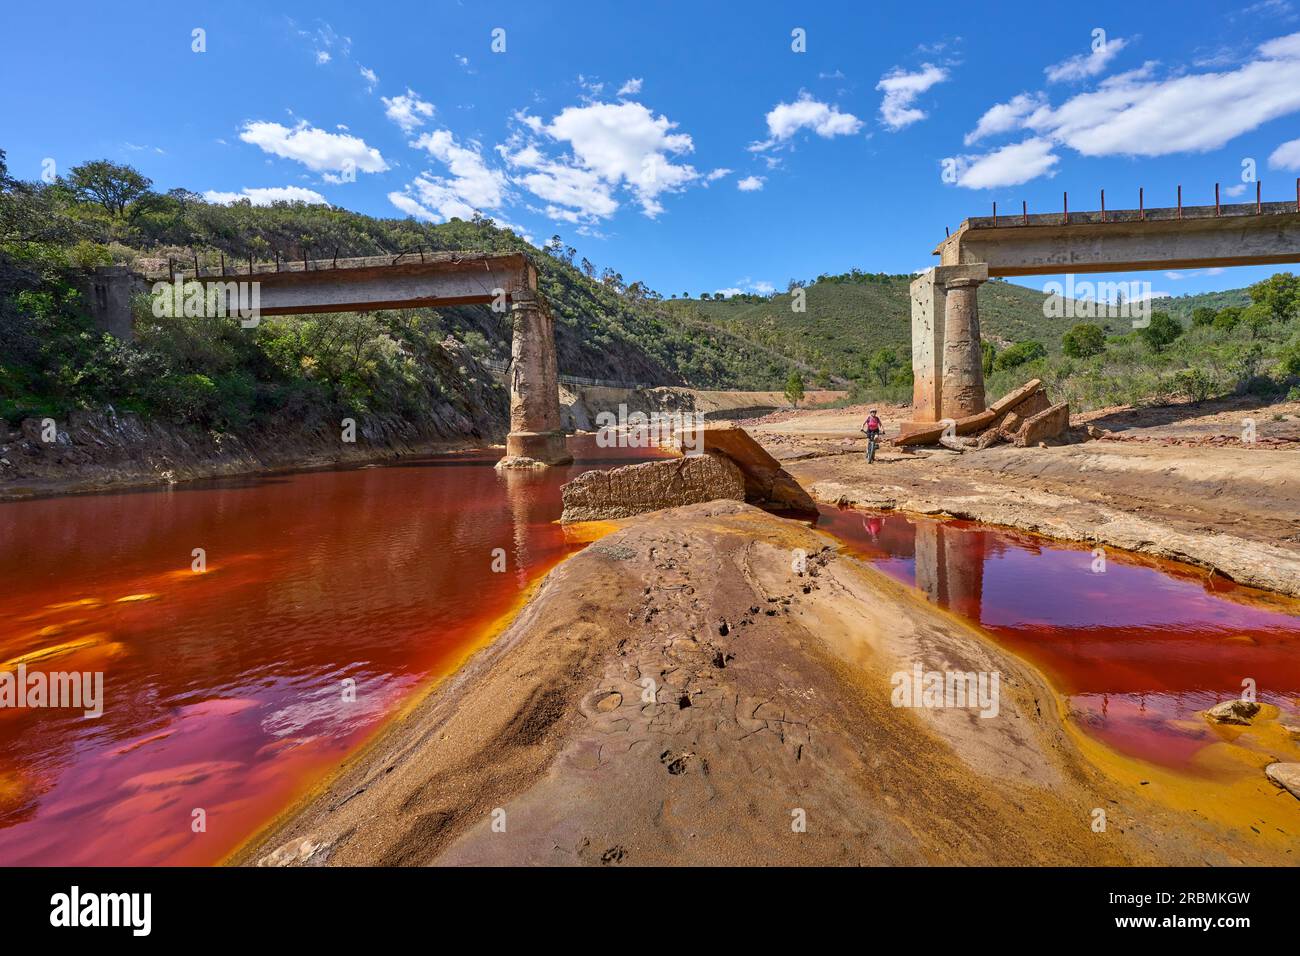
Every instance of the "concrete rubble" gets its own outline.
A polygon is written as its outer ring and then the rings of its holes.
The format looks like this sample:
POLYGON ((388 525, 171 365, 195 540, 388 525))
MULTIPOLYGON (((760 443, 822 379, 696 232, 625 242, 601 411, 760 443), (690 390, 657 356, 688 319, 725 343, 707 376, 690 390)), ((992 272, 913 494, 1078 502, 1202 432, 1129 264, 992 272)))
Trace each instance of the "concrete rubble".
POLYGON ((651 511, 720 499, 743 501, 745 497, 745 482, 740 470, 731 460, 721 454, 707 454, 667 459, 626 466, 605 471, 591 470, 562 486, 563 511, 561 523, 624 518, 651 511))
POLYGON ((1053 444, 1070 440, 1069 409, 1068 403, 1053 404, 1048 397, 1041 381, 1035 378, 1004 396, 984 410, 965 417, 943 422, 909 424, 893 442, 900 446, 937 445, 956 451, 986 448, 1005 441, 1018 447, 1035 447, 1041 444, 1053 444))
POLYGON ((816 503, 770 454, 742 428, 729 424, 709 424, 677 436, 677 457, 602 471, 587 472, 562 486, 562 523, 623 518, 651 511, 720 499, 743 501, 781 511, 816 513, 816 503))

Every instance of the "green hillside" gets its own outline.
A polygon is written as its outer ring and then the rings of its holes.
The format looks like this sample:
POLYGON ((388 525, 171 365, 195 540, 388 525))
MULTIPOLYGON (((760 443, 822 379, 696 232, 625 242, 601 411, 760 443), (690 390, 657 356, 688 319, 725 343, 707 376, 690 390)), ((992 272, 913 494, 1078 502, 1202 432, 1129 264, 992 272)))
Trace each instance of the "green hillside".
MULTIPOLYGON (((804 289, 804 312, 795 311, 793 293, 787 292, 767 299, 756 296, 738 296, 720 301, 715 299, 669 300, 668 307, 676 314, 721 329, 838 378, 848 379, 862 377, 873 356, 882 348, 892 348, 901 359, 911 354, 910 284, 913 276, 852 273, 842 276, 823 276, 804 289)), ((1039 340, 1051 351, 1059 350, 1061 338, 1072 323, 1043 317, 1043 294, 1009 283, 994 280, 982 286, 978 294, 981 324, 985 337, 1002 347, 1027 339, 1039 340)))
MULTIPOLYGON (((268 318, 250 335, 236 325, 184 319, 137 322, 137 341, 126 345, 94 331, 76 287, 80 269, 111 263, 158 271, 171 257, 214 270, 224 261, 324 258, 448 250, 528 253, 539 268, 539 284, 555 315, 560 369, 563 373, 613 381, 719 389, 782 389, 794 373, 810 385, 851 385, 856 395, 907 400, 911 390, 910 276, 855 272, 825 276, 779 295, 665 300, 643 282, 597 267, 556 236, 541 250, 487 218, 434 224, 367 216, 334 207, 296 203, 217 205, 181 188, 158 194, 134 169, 105 162, 85 163, 51 185, 10 179, 0 149, 0 416, 8 419, 108 405, 220 429, 243 429, 279 416, 330 415, 347 409, 409 422, 487 421, 479 386, 485 374, 473 359, 509 357, 509 328, 486 307, 268 318), (802 292, 804 309, 791 307, 802 292)), ((1063 338, 1081 320, 1046 318, 1043 293, 998 279, 978 291, 990 391, 1038 374, 1084 405, 1139 400, 1150 394, 1196 393, 1288 382, 1295 347, 1296 280, 1280 275, 1254 288, 1159 301, 1173 326, 1139 334, 1124 320, 1099 320, 1078 349, 1063 338), (1190 369, 1202 377, 1193 381, 1177 378, 1190 369)))
POLYGON ((1229 307, 1245 308, 1252 303, 1247 289, 1241 288, 1214 292, 1192 294, 1158 299, 1153 301, 1153 308, 1166 312, 1185 322, 1189 322, 1197 309, 1207 308, 1216 312, 1229 307))

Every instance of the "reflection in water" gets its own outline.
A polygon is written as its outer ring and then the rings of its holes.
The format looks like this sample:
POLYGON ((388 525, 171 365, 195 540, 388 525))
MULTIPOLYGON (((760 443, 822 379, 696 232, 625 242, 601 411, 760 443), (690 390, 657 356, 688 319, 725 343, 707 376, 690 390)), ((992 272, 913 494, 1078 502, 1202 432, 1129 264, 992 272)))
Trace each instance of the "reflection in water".
POLYGON ((576 439, 574 467, 498 474, 490 451, 405 461, 391 466, 193 483, 157 491, 48 499, 0 504, 0 665, 35 651, 71 647, 32 666, 48 671, 104 671, 104 716, 86 721, 79 711, 0 708, 0 864, 202 864, 217 860, 348 754, 427 677, 453 669, 488 624, 510 610, 524 588, 578 545, 557 524, 560 485, 584 469, 641 461, 645 451, 597 450, 576 439), (206 549, 208 572, 190 570, 194 548, 206 549), (506 551, 506 573, 492 572, 493 549, 506 551), (343 699, 346 679, 355 680, 355 702, 343 699))
MULTIPOLYGON (((379 467, 186 484, 167 490, 50 499, 0 504, 0 665, 44 653, 33 669, 104 672, 104 716, 83 720, 79 711, 0 708, 0 864, 201 864, 216 861, 335 766, 427 678, 451 671, 492 622, 514 608, 524 587, 581 544, 558 527, 560 485, 584 469, 624 465, 647 452, 593 449, 590 438, 572 442, 577 462, 571 468, 496 473, 494 452, 455 454, 379 467), (208 572, 190 570, 194 548, 206 549, 208 572), (494 548, 506 551, 506 573, 492 572, 494 548), (355 702, 341 691, 354 680, 355 702)), ((1089 730, 1121 749, 1167 763, 1186 763, 1214 737, 1195 712, 1239 692, 1243 676, 1257 680, 1262 699, 1294 712, 1300 691, 1300 648, 1294 616, 1219 596, 1186 572, 1112 555, 1105 575, 1090 574, 1091 554, 1021 534, 825 508, 819 522, 881 568, 981 626, 1043 668, 1089 730)))
POLYGON ((1243 679, 1254 680, 1260 699, 1293 716, 1300 712, 1300 603, 1271 596, 1265 604, 1254 591, 1217 580, 1213 585, 1193 569, 1111 551, 1103 573, 1094 573, 1091 550, 1004 529, 995 530, 965 522, 912 518, 822 507, 818 524, 886 573, 925 592, 929 599, 982 627, 1010 649, 1034 662, 1069 699, 1073 715, 1086 729, 1122 751, 1169 766, 1188 768, 1203 748, 1222 739, 1197 713, 1220 701, 1241 696, 1243 679))

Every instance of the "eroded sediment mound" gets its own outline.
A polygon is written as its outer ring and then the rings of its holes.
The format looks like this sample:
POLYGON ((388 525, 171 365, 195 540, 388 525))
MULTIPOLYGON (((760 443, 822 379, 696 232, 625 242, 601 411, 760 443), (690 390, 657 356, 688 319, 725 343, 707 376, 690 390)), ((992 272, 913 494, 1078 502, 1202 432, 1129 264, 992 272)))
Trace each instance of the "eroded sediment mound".
POLYGON ((1287 862, 1285 840, 1273 828, 1296 832, 1298 811, 1281 806, 1262 772, 1244 810, 1206 784, 1191 802, 1171 775, 1117 761, 1104 772, 1083 756, 1083 739, 1063 725, 1054 696, 1040 676, 960 621, 834 548, 832 539, 739 502, 711 502, 637 518, 552 571, 531 601, 498 639, 387 730, 316 799, 242 851, 236 862, 357 864, 1192 863, 1287 862), (893 707, 891 675, 915 668, 1000 674, 997 713, 987 718, 968 708, 893 707), (1264 836, 1231 813, 1271 820, 1264 836), (1096 832, 1096 808, 1104 809, 1109 826, 1096 832))

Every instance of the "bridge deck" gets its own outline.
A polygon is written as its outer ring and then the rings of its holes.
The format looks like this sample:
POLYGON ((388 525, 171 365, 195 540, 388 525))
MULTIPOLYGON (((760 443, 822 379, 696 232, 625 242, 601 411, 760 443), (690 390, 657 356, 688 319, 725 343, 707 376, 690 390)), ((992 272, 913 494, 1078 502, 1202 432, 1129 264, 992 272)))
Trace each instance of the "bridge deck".
POLYGON ((943 265, 987 264, 990 276, 1180 269, 1300 262, 1300 210, 1295 202, 1174 207, 1001 216, 973 217, 964 221, 956 232, 935 247, 943 265))
MULTIPOLYGON (((456 252, 418 253, 395 255, 269 263, 237 264, 227 260, 225 271, 199 272, 179 261, 173 263, 174 274, 188 282, 214 283, 255 281, 259 286, 262 315, 446 306, 491 303, 503 294, 508 302, 521 293, 535 294, 537 282, 535 267, 524 253, 497 254, 456 252)), ((152 281, 165 281, 172 277, 166 271, 145 277, 152 281)))

